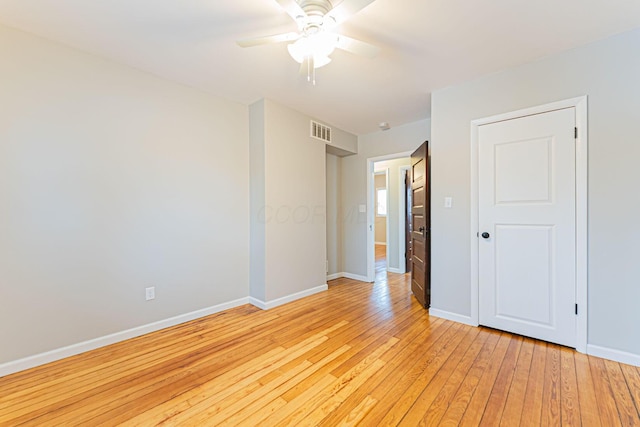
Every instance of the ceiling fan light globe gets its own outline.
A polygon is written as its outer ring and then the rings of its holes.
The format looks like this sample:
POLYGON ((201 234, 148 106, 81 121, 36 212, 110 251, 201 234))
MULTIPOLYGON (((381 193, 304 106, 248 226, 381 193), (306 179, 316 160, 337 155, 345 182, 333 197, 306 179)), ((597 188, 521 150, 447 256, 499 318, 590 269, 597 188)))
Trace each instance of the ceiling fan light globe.
POLYGON ((332 54, 336 47, 338 43, 338 35, 328 32, 321 32, 309 38, 309 42, 311 51, 317 56, 328 56, 332 54))
POLYGON ((314 68, 319 68, 324 66, 330 63, 332 59, 325 55, 309 55, 299 49, 295 46, 296 42, 292 44, 288 45, 288 50, 292 58, 298 63, 302 64, 307 58, 312 57, 314 58, 314 68))
POLYGON ((314 59, 314 68, 319 68, 324 66, 330 63, 332 59, 327 56, 315 56, 314 59))
POLYGON ((335 49, 338 43, 338 35, 331 33, 322 32, 311 35, 308 35, 300 38, 294 43, 289 45, 288 47, 290 54, 295 57, 303 57, 312 55, 317 56, 329 56, 335 49))
POLYGON ((289 44, 287 47, 289 53, 294 60, 299 63, 302 63, 307 55, 307 51, 306 44, 303 40, 305 38, 301 38, 294 43, 289 44))
POLYGON ((314 35, 302 37, 295 42, 287 46, 290 55, 296 62, 301 63, 307 58, 314 57, 314 68, 319 68, 327 64, 332 60, 328 57, 335 49, 338 42, 338 38, 336 34, 322 32, 314 35))

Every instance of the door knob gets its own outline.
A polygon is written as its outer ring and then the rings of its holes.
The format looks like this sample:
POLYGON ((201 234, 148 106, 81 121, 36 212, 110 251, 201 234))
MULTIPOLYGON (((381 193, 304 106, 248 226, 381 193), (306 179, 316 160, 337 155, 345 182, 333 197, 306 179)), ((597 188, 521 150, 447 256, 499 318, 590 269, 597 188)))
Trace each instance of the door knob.
POLYGON ((425 230, 425 227, 423 226, 418 228, 420 229, 417 231, 422 232, 426 231, 425 230))
POLYGON ((484 232, 480 235, 485 239, 486 239, 490 238, 490 234, 488 232, 484 232))

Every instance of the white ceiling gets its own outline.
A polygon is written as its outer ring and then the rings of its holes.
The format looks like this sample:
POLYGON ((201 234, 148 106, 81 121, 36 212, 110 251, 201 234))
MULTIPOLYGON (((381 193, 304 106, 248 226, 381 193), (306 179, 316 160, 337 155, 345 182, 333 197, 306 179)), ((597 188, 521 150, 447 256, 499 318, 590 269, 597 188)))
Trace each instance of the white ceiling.
POLYGON ((386 121, 393 127, 430 116, 430 93, 434 90, 527 62, 640 26, 640 0, 376 0, 339 28, 340 33, 377 45, 382 52, 373 59, 355 56, 343 51, 334 51, 332 64, 317 70, 317 86, 312 86, 299 76, 299 66, 289 57, 285 43, 242 49, 235 44, 235 40, 296 30, 296 25, 274 0, 0 0, 0 23, 40 35, 224 97, 247 104, 266 97, 353 133, 362 134, 376 131, 379 122, 386 121))

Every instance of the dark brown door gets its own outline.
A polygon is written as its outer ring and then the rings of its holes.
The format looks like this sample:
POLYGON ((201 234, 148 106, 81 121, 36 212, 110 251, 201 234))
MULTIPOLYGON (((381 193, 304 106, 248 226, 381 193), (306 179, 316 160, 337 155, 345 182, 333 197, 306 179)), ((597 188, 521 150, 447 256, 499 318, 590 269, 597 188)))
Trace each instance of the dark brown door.
POLYGON ((420 303, 427 309, 430 305, 431 290, 430 285, 430 203, 429 190, 430 186, 429 171, 429 153, 428 140, 411 155, 411 221, 412 225, 411 234, 412 259, 411 280, 412 292, 420 303))
POLYGON ((411 174, 408 170, 405 176, 405 223, 405 271, 409 274, 412 270, 412 261, 411 238, 411 219, 411 203, 412 198, 411 196, 412 192, 411 187, 411 174))

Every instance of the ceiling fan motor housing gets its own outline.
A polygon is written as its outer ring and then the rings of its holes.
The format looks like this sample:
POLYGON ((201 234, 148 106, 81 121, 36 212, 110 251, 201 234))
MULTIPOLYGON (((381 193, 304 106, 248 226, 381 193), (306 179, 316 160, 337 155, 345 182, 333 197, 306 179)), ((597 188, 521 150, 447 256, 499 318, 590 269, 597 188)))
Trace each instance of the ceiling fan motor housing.
POLYGON ((305 12, 306 16, 301 16, 296 19, 300 29, 304 34, 306 36, 311 36, 319 33, 327 29, 322 26, 325 24, 325 17, 333 8, 332 3, 328 0, 297 0, 302 10, 305 12))
POLYGON ((300 6, 308 16, 318 16, 322 17, 330 11, 331 11, 333 7, 331 1, 327 0, 296 0, 300 6))

